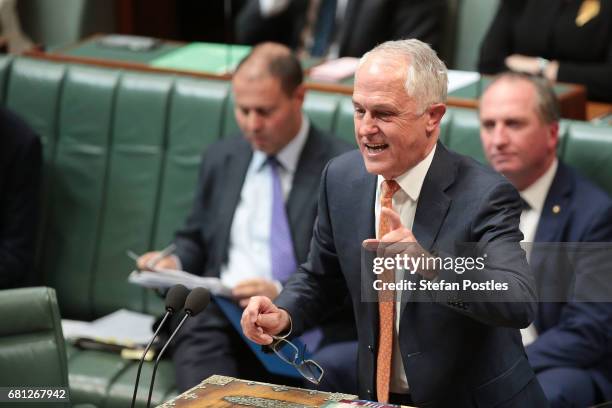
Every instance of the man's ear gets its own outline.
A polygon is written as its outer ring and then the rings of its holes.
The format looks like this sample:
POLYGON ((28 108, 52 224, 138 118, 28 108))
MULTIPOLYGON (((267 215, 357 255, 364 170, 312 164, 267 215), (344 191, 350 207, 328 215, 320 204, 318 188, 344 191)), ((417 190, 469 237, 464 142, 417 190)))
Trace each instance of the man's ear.
POLYGON ((559 141, 559 122, 553 122, 548 126, 549 132, 548 136, 549 148, 552 150, 556 153, 556 151, 559 141))
POLYGON ((446 111, 446 105, 442 103, 436 103, 438 104, 433 104, 429 106, 426 113, 427 117, 426 127, 428 132, 432 132, 439 126, 442 119, 446 111))
POLYGON ((300 106, 300 110, 305 98, 305 86, 301 83, 293 92, 293 98, 295 98, 298 102, 300 106))

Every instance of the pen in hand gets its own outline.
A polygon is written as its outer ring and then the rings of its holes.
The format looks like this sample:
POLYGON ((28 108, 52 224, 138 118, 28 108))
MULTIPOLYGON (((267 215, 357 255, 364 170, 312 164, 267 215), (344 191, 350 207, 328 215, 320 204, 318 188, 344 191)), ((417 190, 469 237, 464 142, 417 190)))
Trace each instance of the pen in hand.
POLYGON ((148 269, 154 270, 156 264, 161 260, 166 257, 170 255, 175 251, 176 247, 174 243, 172 243, 169 245, 161 251, 154 257, 149 260, 146 265, 148 269))

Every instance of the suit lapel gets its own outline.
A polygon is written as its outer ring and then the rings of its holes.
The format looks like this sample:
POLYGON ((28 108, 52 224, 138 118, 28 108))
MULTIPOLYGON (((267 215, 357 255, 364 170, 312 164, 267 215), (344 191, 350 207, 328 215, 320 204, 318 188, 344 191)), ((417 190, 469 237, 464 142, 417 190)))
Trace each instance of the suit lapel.
POLYGON ((573 178, 564 164, 559 162, 558 168, 546 198, 538 224, 534 241, 537 242, 556 242, 560 240, 560 235, 567 222, 570 214, 568 206, 574 185, 570 182, 573 178))
POLYGON ((456 163, 453 158, 443 146, 442 144, 438 143, 433 160, 424 181, 417 205, 412 231, 420 245, 427 251, 431 251, 433 243, 435 240, 449 208, 451 200, 445 192, 448 186, 452 184, 456 175, 456 163))
POLYGON ((222 263, 227 260, 231 227, 235 212, 240 199, 240 195, 246 176, 247 171, 253 154, 251 147, 246 141, 243 141, 236 150, 227 157, 224 169, 223 180, 219 180, 224 186, 224 192, 219 211, 218 217, 220 225, 219 231, 222 231, 222 236, 224 252, 222 263))
MULTIPOLYGON (((453 157, 448 152, 441 143, 438 142, 435 154, 423 184, 418 201, 412 231, 420 245, 427 251, 431 252, 436 238, 445 218, 452 200, 445 192, 448 187, 454 182, 457 170, 457 164, 453 157)), ((412 294, 414 295, 413 291, 404 291, 402 297, 402 313, 412 294)), ((411 279, 410 275, 405 277, 405 279, 411 279)), ((411 277, 418 280, 417 276, 411 277)))
MULTIPOLYGON (((377 176, 367 173, 363 168, 363 175, 351 183, 351 197, 362 197, 363 199, 354 199, 352 216, 360 222, 354 222, 355 233, 356 239, 359 244, 359 251, 353 256, 360 261, 354 266, 355 274, 361 274, 357 277, 361 282, 362 291, 367 290, 371 292, 374 279, 374 275, 368 272, 373 270, 373 258, 376 254, 369 254, 364 251, 361 244, 363 240, 376 237, 375 227, 375 216, 376 184, 377 176), (365 271, 362 275, 362 270, 365 271)), ((358 315, 371 326, 369 333, 373 333, 373 338, 368 340, 368 344, 376 344, 378 340, 379 321, 378 306, 377 302, 369 301, 371 302, 360 302, 361 309, 358 315)))
MULTIPOLYGON (((565 165, 560 162, 546 197, 535 235, 534 242, 563 242, 562 235, 570 217, 569 204, 574 186, 572 176, 565 165)), ((554 281, 559 278, 555 276, 557 270, 546 265, 552 259, 556 259, 558 255, 557 251, 549 247, 540 248, 536 246, 532 249, 529 263, 538 287, 543 288, 548 286, 547 281, 551 279, 554 281)), ((534 323, 538 331, 542 329, 545 318, 553 306, 543 303, 539 308, 534 323)), ((549 292, 541 295, 550 296, 549 292)))
POLYGON ((312 199, 312 197, 317 195, 323 163, 324 149, 323 142, 317 130, 311 123, 307 140, 300 155, 294 176, 291 191, 287 203, 287 209, 288 219, 291 231, 294 248, 303 247, 303 245, 298 245, 297 240, 304 239, 300 233, 297 237, 295 232, 301 230, 295 227, 302 222, 308 222, 310 217, 304 217, 304 213, 312 199))

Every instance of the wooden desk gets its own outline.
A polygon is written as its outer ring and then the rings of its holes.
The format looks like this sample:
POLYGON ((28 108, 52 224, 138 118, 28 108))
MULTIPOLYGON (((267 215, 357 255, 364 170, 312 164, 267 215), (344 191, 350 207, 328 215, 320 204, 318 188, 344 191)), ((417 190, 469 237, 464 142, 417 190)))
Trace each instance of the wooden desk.
POLYGON ((313 408, 328 405, 333 402, 338 402, 342 400, 355 400, 357 396, 348 394, 330 393, 244 380, 218 375, 213 375, 203 381, 198 385, 158 407, 159 408, 168 408, 172 407, 181 408, 225 407, 250 406, 287 408, 313 408))
MULTIPOLYGON (((47 52, 37 50, 27 51, 25 55, 37 58, 55 61, 95 65, 112 68, 192 76, 209 79, 226 80, 231 79, 231 74, 220 74, 198 71, 160 68, 151 66, 150 63, 157 58, 183 47, 184 43, 169 41, 163 41, 159 47, 150 51, 138 52, 100 47, 97 43, 102 34, 98 34, 88 38, 74 45, 64 48, 47 52)), ((575 84, 559 83, 555 85, 555 90, 560 100, 562 116, 566 118, 581 120, 587 119, 587 109, 586 90, 584 86, 575 84)), ((453 92, 448 95, 448 106, 477 109, 479 95, 491 79, 485 78, 475 84, 469 85, 453 92)), ((314 82, 306 78, 306 88, 319 91, 351 95, 353 90, 352 79, 346 80, 340 83, 330 83, 314 82)), ((606 107, 596 107, 592 112, 598 112, 606 107)))

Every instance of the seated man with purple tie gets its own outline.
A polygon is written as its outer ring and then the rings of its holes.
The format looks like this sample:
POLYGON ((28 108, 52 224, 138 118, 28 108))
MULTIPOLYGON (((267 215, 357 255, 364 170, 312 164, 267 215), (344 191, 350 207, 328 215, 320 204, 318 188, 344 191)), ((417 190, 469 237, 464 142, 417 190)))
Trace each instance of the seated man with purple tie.
MULTIPOLYGON (((165 268, 182 269, 195 274, 220 278, 223 284, 231 288, 233 297, 244 307, 251 296, 260 295, 275 298, 288 278, 306 258, 316 214, 316 197, 321 174, 327 162, 335 156, 350 149, 349 145, 317 129, 302 112, 305 91, 301 66, 289 49, 279 44, 267 43, 256 46, 237 68, 232 81, 235 104, 235 117, 242 133, 239 137, 224 139, 210 146, 203 156, 196 195, 190 216, 175 238, 176 253, 161 259, 155 266, 165 268)), ((173 355, 179 390, 185 390, 214 374, 257 380, 270 381, 265 370, 214 301, 206 311, 187 323, 176 339, 173 355)), ((350 307, 330 313, 306 341, 309 350, 331 343, 354 339, 355 331, 350 307)), ((139 258, 139 266, 143 268, 159 252, 150 252, 139 258)))

